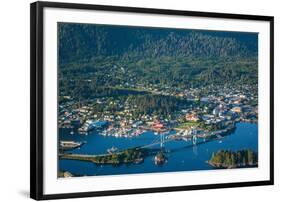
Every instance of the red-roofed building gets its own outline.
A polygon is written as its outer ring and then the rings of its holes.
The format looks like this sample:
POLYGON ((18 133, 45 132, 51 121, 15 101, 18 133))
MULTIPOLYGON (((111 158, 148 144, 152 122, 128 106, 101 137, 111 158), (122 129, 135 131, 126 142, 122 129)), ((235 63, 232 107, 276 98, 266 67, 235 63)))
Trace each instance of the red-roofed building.
POLYGON ((186 113, 185 119, 188 121, 199 121, 199 119, 198 115, 197 115, 194 113, 188 113, 187 115, 186 113))

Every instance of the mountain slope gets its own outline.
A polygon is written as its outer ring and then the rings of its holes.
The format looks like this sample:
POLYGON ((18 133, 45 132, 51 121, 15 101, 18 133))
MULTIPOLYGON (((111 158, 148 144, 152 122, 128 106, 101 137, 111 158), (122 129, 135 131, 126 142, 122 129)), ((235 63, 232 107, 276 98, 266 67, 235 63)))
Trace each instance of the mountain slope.
POLYGON ((208 57, 248 57, 257 55, 257 35, 248 33, 222 32, 200 31, 177 29, 152 28, 140 27, 118 26, 81 24, 59 23, 58 27, 59 31, 59 53, 60 63, 64 63, 71 62, 97 56, 103 56, 136 57, 159 57, 163 56, 208 57))

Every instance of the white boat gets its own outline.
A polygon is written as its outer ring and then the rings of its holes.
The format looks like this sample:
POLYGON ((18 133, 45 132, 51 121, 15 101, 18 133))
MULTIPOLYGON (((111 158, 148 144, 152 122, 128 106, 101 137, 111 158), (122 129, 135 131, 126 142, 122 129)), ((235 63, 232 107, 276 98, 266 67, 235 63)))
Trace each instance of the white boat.
POLYGON ((112 147, 108 149, 107 150, 108 153, 111 154, 118 151, 118 148, 117 148, 113 146, 114 147, 112 147))
POLYGON ((62 141, 64 140, 60 141, 60 147, 65 150, 69 149, 73 149, 78 148, 85 143, 83 142, 68 141, 62 141))
POLYGON ((102 136, 107 136, 107 132, 106 131, 102 131, 104 132, 100 133, 102 136))

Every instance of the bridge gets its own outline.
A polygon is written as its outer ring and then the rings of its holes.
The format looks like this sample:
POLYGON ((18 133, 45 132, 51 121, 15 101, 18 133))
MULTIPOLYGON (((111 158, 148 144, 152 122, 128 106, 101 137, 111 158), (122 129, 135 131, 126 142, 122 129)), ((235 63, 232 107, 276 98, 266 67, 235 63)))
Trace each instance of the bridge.
MULTIPOLYGON (((73 154, 67 153, 59 154, 59 157, 63 159, 71 159, 76 160, 89 161, 97 163, 101 163, 97 161, 98 156, 99 157, 108 157, 114 154, 120 155, 124 153, 126 150, 133 149, 147 149, 157 145, 160 145, 160 149, 162 149, 163 148, 165 143, 176 140, 173 138, 166 138, 165 134, 168 134, 166 133, 159 133, 154 140, 150 143, 145 145, 132 148, 130 148, 120 151, 115 152, 111 154, 107 153, 101 154, 92 154, 94 155, 88 154, 73 154)), ((213 137, 217 138, 219 139, 224 137, 222 136, 234 128, 232 127, 228 127, 228 128, 221 130, 211 132, 207 133, 197 134, 191 134, 183 136, 178 136, 181 138, 186 138, 191 140, 192 144, 184 147, 183 148, 187 147, 191 147, 197 144, 203 144, 207 142, 212 141, 208 138, 213 137), (203 141, 199 142, 198 141, 199 138, 204 138, 204 143, 203 141), (207 138, 210 140, 205 141, 205 138, 207 138)), ((178 149, 173 149, 174 152, 178 149)), ((109 163, 113 163, 110 161, 106 162, 109 163)), ((149 153, 151 154, 151 149, 149 153)))
MULTIPOLYGON (((155 138, 153 142, 152 140, 152 143, 139 147, 142 148, 148 148, 156 145, 160 145, 160 149, 161 148, 165 145, 163 144, 171 141, 173 141, 175 140, 171 138, 169 139, 165 138, 165 133, 161 133, 163 134, 159 134, 160 139, 156 138, 155 138)), ((195 145, 197 143, 197 139, 198 139, 197 135, 191 135, 186 137, 189 138, 192 140, 193 145, 195 145)))
POLYGON ((160 136, 160 140, 156 139, 156 142, 155 139, 152 143, 139 147, 142 148, 147 148, 157 145, 161 144, 160 145, 161 149, 164 145, 164 143, 172 141, 174 139, 167 139, 169 140, 166 139, 165 141, 164 137, 165 136, 161 137, 160 136))
MULTIPOLYGON (((184 138, 189 139, 191 140, 193 145, 199 144, 198 143, 198 139, 202 138, 204 139, 214 137, 219 139, 223 138, 223 135, 227 134, 227 133, 235 128, 234 124, 227 127, 227 128, 220 130, 210 132, 206 132, 198 134, 191 134, 183 136, 179 136, 180 138, 184 138)), ((160 139, 157 138, 151 143, 140 147, 143 148, 148 148, 157 145, 161 144, 160 145, 161 149, 164 145, 164 143, 169 142, 175 140, 173 139, 166 139, 165 137, 165 133, 160 133, 159 135, 160 139)))

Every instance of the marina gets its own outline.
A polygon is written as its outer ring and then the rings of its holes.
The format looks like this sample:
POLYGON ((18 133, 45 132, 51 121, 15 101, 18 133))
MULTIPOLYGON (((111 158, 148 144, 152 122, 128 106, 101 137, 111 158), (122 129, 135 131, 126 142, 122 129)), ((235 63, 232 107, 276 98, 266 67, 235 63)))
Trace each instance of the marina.
POLYGON ((58 152, 58 171, 71 173, 73 176, 126 174, 135 173, 190 171, 258 165, 257 154, 259 108, 258 91, 258 33, 240 33, 203 30, 176 29, 172 28, 166 29, 126 26, 97 25, 62 23, 60 25, 58 73, 59 82, 58 97, 58 137, 60 141, 58 152), (73 30, 79 37, 73 36, 73 30))
POLYGON ((66 170, 75 175, 83 176, 86 175, 106 175, 123 174, 138 173, 179 171, 190 170, 203 170, 214 169, 212 166, 205 162, 213 155, 211 154, 219 149, 227 148, 225 149, 237 150, 246 148, 250 148, 257 152, 258 148, 258 131, 257 124, 249 123, 236 123, 236 129, 229 134, 221 138, 218 137, 211 139, 198 138, 195 145, 191 140, 176 140, 168 137, 175 135, 176 131, 172 131, 165 136, 165 140, 162 146, 163 152, 165 156, 165 161, 158 161, 164 163, 157 163, 158 160, 156 159, 157 153, 161 151, 160 140, 160 135, 155 136, 153 131, 148 131, 139 136, 131 138, 126 138, 124 137, 118 138, 111 136, 104 136, 93 130, 88 136, 78 134, 74 135, 70 135, 68 130, 62 131, 61 139, 67 139, 79 142, 84 141, 88 142, 79 149, 75 149, 71 151, 65 151, 66 154, 70 155, 83 155, 88 154, 92 155, 109 154, 107 150, 113 148, 119 148, 114 152, 123 151, 129 148, 134 148, 149 145, 149 148, 152 152, 141 159, 138 159, 134 162, 120 163, 117 167, 111 164, 104 165, 99 163, 95 163, 88 161, 84 161, 72 159, 60 159, 59 164, 62 169, 66 170), (96 144, 97 141, 101 144, 96 144))

